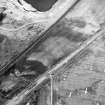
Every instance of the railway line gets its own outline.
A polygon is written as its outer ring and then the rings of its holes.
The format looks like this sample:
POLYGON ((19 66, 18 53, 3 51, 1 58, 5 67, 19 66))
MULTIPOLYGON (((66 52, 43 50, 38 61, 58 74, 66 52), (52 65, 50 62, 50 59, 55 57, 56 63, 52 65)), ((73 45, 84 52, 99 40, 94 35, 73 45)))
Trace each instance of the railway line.
MULTIPOLYGON (((3 72, 9 68, 14 64, 15 64, 18 59, 19 59, 31 50, 32 50, 33 47, 38 45, 38 42, 39 44, 42 40, 46 39, 46 38, 48 34, 46 34, 50 32, 49 31, 63 18, 76 4, 80 1, 78 0, 77 1, 73 3, 74 4, 69 6, 71 7, 67 7, 61 14, 62 15, 59 15, 55 20, 54 18, 52 22, 51 20, 50 26, 49 24, 43 33, 40 33, 43 35, 39 35, 39 36, 36 40, 36 37, 31 43, 30 41, 31 44, 19 54, 17 55, 11 60, 7 63, 6 62, 6 66, 5 64, 2 68, 2 65, 0 70, 1 74, 0 72, 1 75, 2 73, 3 72)), ((14 31, 20 30, 20 28, 15 30, 14 29, 12 30, 9 31, 14 31)), ((4 30, 7 31, 5 29, 2 30, 4 30)), ((32 22, 31 24, 33 24, 32 22)), ((23 26, 22 27, 23 29, 23 26)), ((10 30, 7 30, 8 31, 10 30)))

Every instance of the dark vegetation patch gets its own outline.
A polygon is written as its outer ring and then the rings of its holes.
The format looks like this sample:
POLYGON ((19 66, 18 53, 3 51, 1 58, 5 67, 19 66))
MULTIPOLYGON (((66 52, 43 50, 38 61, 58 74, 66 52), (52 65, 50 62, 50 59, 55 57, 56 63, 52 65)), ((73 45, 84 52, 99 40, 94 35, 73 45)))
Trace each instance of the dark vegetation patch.
POLYGON ((47 11, 52 8, 52 6, 58 1, 56 0, 23 0, 25 1, 29 4, 36 9, 41 12, 43 12, 47 11))

